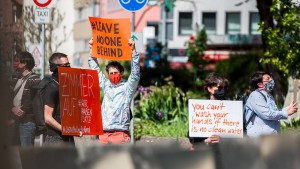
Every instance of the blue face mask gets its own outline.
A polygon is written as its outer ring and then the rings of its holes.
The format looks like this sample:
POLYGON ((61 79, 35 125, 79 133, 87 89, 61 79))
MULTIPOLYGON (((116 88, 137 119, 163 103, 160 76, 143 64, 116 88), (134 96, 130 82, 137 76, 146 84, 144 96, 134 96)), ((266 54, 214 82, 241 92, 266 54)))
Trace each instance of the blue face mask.
POLYGON ((272 78, 269 82, 264 85, 264 89, 270 91, 272 91, 275 85, 275 82, 272 78))

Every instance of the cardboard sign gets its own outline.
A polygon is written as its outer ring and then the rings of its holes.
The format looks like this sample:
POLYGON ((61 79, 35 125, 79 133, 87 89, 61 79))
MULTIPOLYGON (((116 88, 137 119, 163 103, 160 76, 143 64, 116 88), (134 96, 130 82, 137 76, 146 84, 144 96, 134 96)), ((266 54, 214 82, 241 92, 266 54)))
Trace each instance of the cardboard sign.
POLYGON ((232 101, 210 100, 205 100, 189 99, 188 103, 189 119, 189 137, 209 137, 215 133, 221 137, 228 137, 243 138, 243 108, 242 101, 232 101))
POLYGON ((293 91, 293 101, 296 102, 297 102, 297 98, 298 88, 298 79, 294 79, 294 81, 293 86, 294 84, 293 91))
POLYGON ((128 44, 128 40, 130 37, 130 20, 128 19, 107 19, 101 18, 89 17, 90 22, 92 29, 93 35, 93 39, 92 56, 95 57, 102 58, 110 60, 131 60, 131 49, 129 45, 128 44))
POLYGON ((100 89, 98 79, 98 74, 96 70, 78 69, 73 68, 59 67, 59 86, 60 106, 60 110, 62 130, 62 135, 80 135, 80 131, 84 135, 98 135, 103 134, 102 119, 100 105, 100 89))

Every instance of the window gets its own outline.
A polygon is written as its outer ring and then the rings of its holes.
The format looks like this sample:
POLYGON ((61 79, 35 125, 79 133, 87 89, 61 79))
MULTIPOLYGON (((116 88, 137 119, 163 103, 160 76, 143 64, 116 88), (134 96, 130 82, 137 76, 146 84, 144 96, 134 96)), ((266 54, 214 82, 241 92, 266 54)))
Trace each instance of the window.
POLYGON ((100 13, 99 8, 99 3, 95 3, 94 5, 92 4, 89 6, 81 8, 76 9, 75 11, 76 21, 88 20, 89 15, 90 16, 94 16, 95 14, 95 17, 99 16, 100 13))
POLYGON ((167 18, 166 23, 166 39, 169 40, 173 40, 173 11, 169 11, 167 12, 166 13, 166 20, 167 18))
POLYGON ((166 19, 173 19, 173 11, 168 11, 170 12, 166 12, 166 19))
POLYGON ((166 27, 167 31, 166 32, 166 36, 167 40, 173 40, 173 22, 167 22, 166 27))
POLYGON ((258 13, 250 13, 250 28, 249 33, 252 35, 256 35, 261 33, 258 31, 259 27, 260 18, 258 13))
POLYGON ((216 34, 216 13, 203 13, 202 24, 205 25, 205 29, 207 34, 216 34))
POLYGON ((17 23, 17 6, 15 5, 13 5, 13 23, 17 23))
POLYGON ((179 35, 192 35, 193 30, 192 27, 192 12, 180 12, 179 15, 179 35))
POLYGON ((240 27, 241 29, 240 20, 240 13, 227 13, 226 16, 226 34, 240 34, 240 27))

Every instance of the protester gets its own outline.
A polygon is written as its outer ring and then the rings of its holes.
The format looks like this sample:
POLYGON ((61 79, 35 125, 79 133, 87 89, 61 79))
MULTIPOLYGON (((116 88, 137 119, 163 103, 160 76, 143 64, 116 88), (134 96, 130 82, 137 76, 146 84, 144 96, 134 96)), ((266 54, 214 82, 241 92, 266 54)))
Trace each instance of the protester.
MULTIPOLYGON (((96 58, 89 57, 88 62, 90 68, 98 71, 99 79, 99 84, 104 94, 102 105, 102 118, 103 124, 104 134, 99 136, 100 142, 102 144, 119 144, 128 143, 130 140, 129 130, 130 120, 130 103, 137 88, 139 82, 140 76, 140 68, 139 64, 140 60, 139 54, 136 52, 135 43, 131 38, 128 43, 131 47, 132 57, 131 69, 131 73, 127 81, 123 80, 122 77, 124 72, 124 68, 119 62, 115 61, 110 61, 106 66, 106 72, 109 76, 107 79, 100 69, 98 62, 96 58)), ((92 52, 93 39, 91 39, 89 43, 92 52)))
MULTIPOLYGON (((35 131, 36 127, 35 124, 35 120, 32 105, 32 97, 31 93, 32 87, 39 83, 40 79, 38 75, 34 74, 32 71, 35 65, 34 59, 29 52, 21 52, 18 58, 19 62, 15 65, 17 70, 21 74, 17 79, 13 81, 13 91, 14 95, 13 102, 13 106, 11 110, 12 114, 12 119, 9 120, 10 125, 18 128, 18 134, 21 146, 30 146, 34 145, 35 131)), ((13 133, 10 134, 14 135, 13 133)), ((10 130, 13 131, 15 130, 10 130)))
MULTIPOLYGON (((211 100, 226 100, 226 93, 228 89, 229 82, 227 79, 216 73, 210 73, 206 78, 204 81, 204 89, 208 92, 210 101, 211 100)), ((215 134, 213 134, 213 135, 207 138, 195 137, 191 137, 189 138, 191 143, 193 144, 193 148, 194 147, 198 145, 202 145, 198 143, 202 143, 211 144, 219 143, 220 141, 220 136, 215 134)))
POLYGON ((262 71, 257 71, 250 77, 250 81, 251 85, 255 90, 251 93, 246 103, 245 108, 246 132, 249 137, 258 137, 264 135, 277 134, 280 130, 280 124, 279 119, 287 119, 287 117, 297 112, 297 102, 292 101, 289 106, 281 110, 278 109, 273 96, 269 93, 274 89, 275 83, 270 73, 262 71))
POLYGON ((50 70, 52 73, 52 78, 51 82, 47 85, 45 89, 45 93, 43 99, 45 105, 44 106, 44 110, 45 122, 47 127, 47 131, 45 139, 45 144, 60 144, 67 143, 74 144, 74 140, 73 136, 66 136, 62 135, 62 130, 60 112, 59 90, 59 88, 58 67, 70 67, 70 64, 67 55, 62 53, 53 53, 49 60, 50 70))

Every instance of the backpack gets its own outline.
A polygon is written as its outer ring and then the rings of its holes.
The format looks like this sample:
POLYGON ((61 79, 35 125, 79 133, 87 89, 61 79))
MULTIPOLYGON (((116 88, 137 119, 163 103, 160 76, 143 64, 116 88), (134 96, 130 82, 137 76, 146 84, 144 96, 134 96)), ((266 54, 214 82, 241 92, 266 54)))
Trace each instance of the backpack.
MULTIPOLYGON (((248 125, 251 121, 253 122, 256 116, 257 116, 255 112, 253 112, 250 116, 249 120, 247 122, 246 117, 246 103, 249 97, 250 96, 244 96, 239 99, 239 100, 243 101, 243 129, 245 134, 246 132, 247 129, 246 129, 248 125)), ((259 90, 254 90, 256 91, 262 95, 266 102, 267 102, 267 99, 265 95, 259 90)))
POLYGON ((46 131, 46 126, 44 116, 44 106, 43 97, 47 86, 52 80, 52 78, 50 77, 44 77, 40 82, 40 83, 33 87, 33 99, 32 104, 35 121, 36 127, 35 135, 38 136, 45 133, 46 131))

